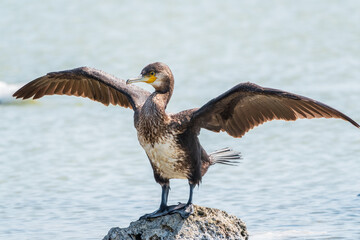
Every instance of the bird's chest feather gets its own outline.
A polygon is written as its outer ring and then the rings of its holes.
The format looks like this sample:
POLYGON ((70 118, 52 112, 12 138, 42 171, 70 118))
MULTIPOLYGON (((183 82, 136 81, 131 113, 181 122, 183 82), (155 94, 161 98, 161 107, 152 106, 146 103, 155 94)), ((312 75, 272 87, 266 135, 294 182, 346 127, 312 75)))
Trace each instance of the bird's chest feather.
POLYGON ((139 135, 139 141, 141 145, 144 149, 150 161, 153 168, 154 172, 160 175, 161 177, 169 179, 177 178, 178 179, 187 179, 189 172, 189 167, 186 161, 185 154, 176 141, 174 135, 168 134, 161 137, 159 141, 155 142, 156 143, 147 141, 145 137, 139 135))

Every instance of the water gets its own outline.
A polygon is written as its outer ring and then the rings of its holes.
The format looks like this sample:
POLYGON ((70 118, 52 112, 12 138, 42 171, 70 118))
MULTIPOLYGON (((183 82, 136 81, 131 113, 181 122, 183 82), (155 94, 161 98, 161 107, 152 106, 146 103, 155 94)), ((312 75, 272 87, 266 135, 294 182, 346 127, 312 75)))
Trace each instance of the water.
MULTIPOLYGON (((143 214, 156 210, 160 200, 160 187, 154 182, 151 169, 145 154, 139 145, 132 124, 132 110, 106 106, 76 97, 52 96, 33 102, 8 101, 12 85, 24 83, 48 72, 86 65, 100 69, 125 79, 136 76, 147 63, 161 60, 171 67, 176 79, 174 95, 167 109, 172 113, 188 108, 198 107, 240 82, 251 81, 261 85, 288 90, 320 100, 342 111, 360 123, 360 28, 359 1, 223 1, 216 3, 204 1, 161 2, 157 1, 33 1, 4 1, 0 2, 0 83, 7 86, 0 97, 7 100, 0 107, 0 239, 101 239, 112 226, 124 227, 143 214)), ((247 133, 243 139, 233 139, 225 133, 219 134, 202 131, 200 138, 203 145, 209 152, 227 146, 242 152, 243 162, 237 167, 213 166, 203 179, 203 184, 194 191, 194 203, 222 209, 243 219, 247 224, 252 239, 360 239, 360 131, 342 120, 303 120, 290 123, 280 121, 267 123, 247 133)), ((171 182, 170 203, 187 200, 188 191, 187 181, 176 180, 171 182)))

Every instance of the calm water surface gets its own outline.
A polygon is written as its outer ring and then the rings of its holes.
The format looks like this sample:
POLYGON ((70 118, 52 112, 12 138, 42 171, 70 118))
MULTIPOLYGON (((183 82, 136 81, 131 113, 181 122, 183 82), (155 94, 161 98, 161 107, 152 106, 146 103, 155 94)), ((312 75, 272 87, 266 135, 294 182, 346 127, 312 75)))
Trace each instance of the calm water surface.
MULTIPOLYGON (((20 1, 2 0, 0 6, 0 98, 0 109, 0 239, 101 239, 112 226, 125 227, 140 216, 157 209, 160 199, 160 186, 154 182, 150 165, 137 140, 132 118, 132 110, 115 107, 107 107, 87 99, 59 96, 46 97, 36 102, 11 101, 12 85, 22 84, 46 73, 85 65, 101 69, 125 79, 136 76, 146 64, 156 61, 166 62, 172 69, 176 80, 174 94, 168 108, 168 112, 176 112, 187 108, 198 107, 240 82, 251 81, 261 85, 287 90, 317 99, 342 111, 360 123, 360 1, 223 1, 216 3, 205 1, 160 2, 154 1, 20 1)), ((228 146, 242 152, 243 160, 238 167, 214 166, 203 179, 203 184, 195 190, 194 199, 195 204, 223 209, 243 219, 247 224, 252 239, 360 239, 360 131, 347 122, 333 120, 305 120, 289 123, 281 121, 267 123, 251 131, 241 139, 230 138, 226 133, 218 134, 202 130, 200 138, 205 149, 211 151, 228 146)), ((171 182, 170 203, 188 200, 187 181, 176 180, 171 182)))

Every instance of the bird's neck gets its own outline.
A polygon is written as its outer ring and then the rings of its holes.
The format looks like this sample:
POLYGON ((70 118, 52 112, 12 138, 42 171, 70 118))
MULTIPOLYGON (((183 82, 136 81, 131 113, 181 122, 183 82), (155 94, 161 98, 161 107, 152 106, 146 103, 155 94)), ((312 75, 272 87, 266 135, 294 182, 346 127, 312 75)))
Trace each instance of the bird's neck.
POLYGON ((142 114, 145 119, 155 119, 159 121, 167 119, 166 118, 166 112, 165 112, 167 104, 169 101, 171 94, 170 92, 162 93, 157 91, 153 93, 152 93, 146 101, 142 108, 142 114))
POLYGON ((166 128, 169 118, 165 111, 169 96, 168 93, 162 94, 157 92, 153 92, 155 93, 151 94, 144 104, 141 110, 137 121, 135 125, 138 131, 138 136, 140 136, 140 142, 144 141, 145 142, 153 144, 160 141, 167 130, 166 128))
MULTIPOLYGON (((166 92, 164 93, 156 91, 157 92, 153 92, 148 99, 145 104, 146 104, 150 107, 149 108, 161 114, 165 114, 165 110, 170 100, 172 92, 166 92)), ((152 113, 155 114, 155 113, 156 112, 152 113)))
POLYGON ((163 93, 164 92, 159 92, 157 91, 153 93, 154 98, 153 99, 158 108, 159 108, 165 112, 166 107, 169 102, 172 95, 172 91, 168 91, 163 93))
POLYGON ((167 105, 172 95, 174 86, 174 80, 172 74, 169 78, 168 75, 166 78, 162 80, 161 84, 158 86, 154 86, 155 90, 156 91, 151 94, 150 98, 159 105, 160 108, 163 108, 164 112, 165 110, 167 105))

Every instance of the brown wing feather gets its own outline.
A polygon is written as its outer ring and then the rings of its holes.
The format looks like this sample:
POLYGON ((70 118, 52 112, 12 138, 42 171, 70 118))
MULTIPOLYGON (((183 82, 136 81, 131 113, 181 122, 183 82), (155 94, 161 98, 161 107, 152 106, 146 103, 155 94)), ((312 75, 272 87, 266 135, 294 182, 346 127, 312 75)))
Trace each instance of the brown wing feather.
POLYGON ((70 95, 90 98, 92 100, 100 102, 106 105, 110 104, 133 108, 134 110, 142 106, 145 101, 150 94, 149 92, 133 85, 126 85, 125 81, 117 78, 104 72, 91 68, 85 67, 81 67, 70 70, 49 73, 30 82, 13 94, 14 97, 26 99, 32 97, 35 99, 43 97, 45 95, 51 95, 55 94, 60 95, 70 95))
POLYGON ((292 121, 301 118, 339 118, 347 121, 359 128, 359 124, 341 112, 322 103, 309 98, 276 89, 264 88, 252 83, 244 83, 236 86, 218 97, 213 99, 199 109, 193 112, 191 121, 195 126, 217 132, 221 131, 225 131, 230 135, 234 137, 241 137, 247 132, 253 128, 265 122, 277 119, 281 120, 292 121))

